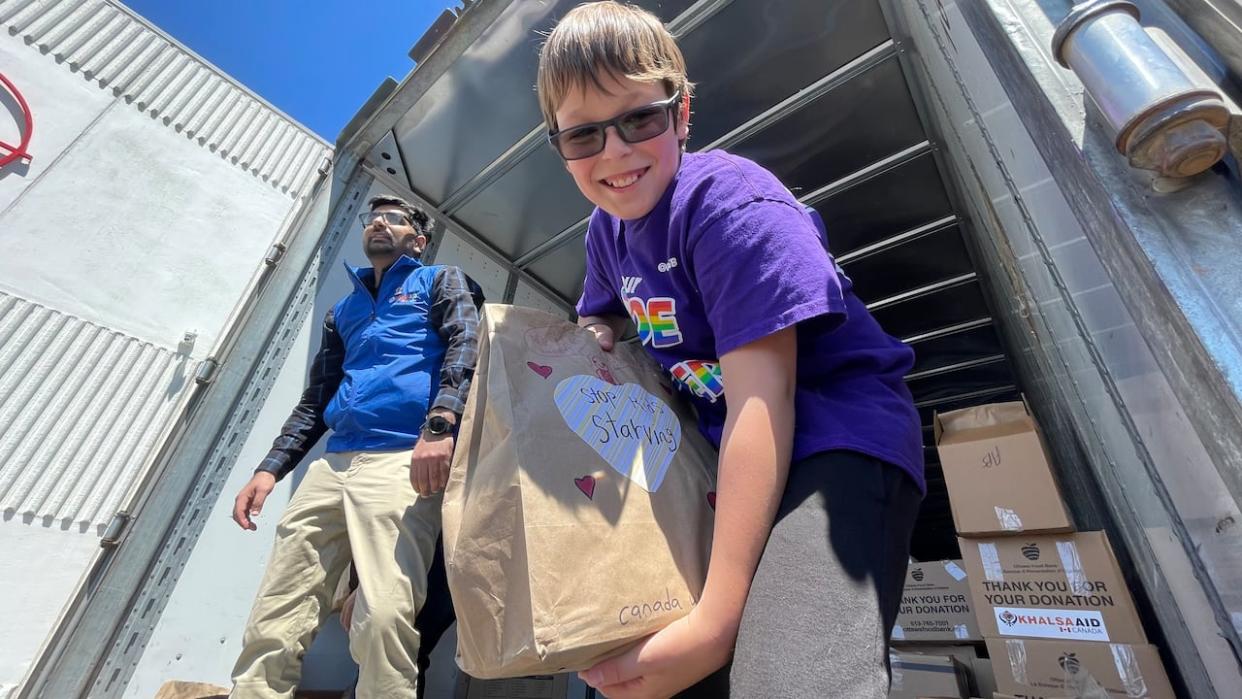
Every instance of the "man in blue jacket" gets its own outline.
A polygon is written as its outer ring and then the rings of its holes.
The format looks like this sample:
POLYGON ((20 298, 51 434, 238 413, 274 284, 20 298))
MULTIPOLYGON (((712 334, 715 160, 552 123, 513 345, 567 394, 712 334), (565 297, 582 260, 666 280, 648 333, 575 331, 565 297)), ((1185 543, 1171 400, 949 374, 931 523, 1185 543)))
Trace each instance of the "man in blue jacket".
POLYGON ((275 546, 244 634, 242 652, 234 668, 232 697, 292 697, 300 679, 302 656, 330 610, 335 586, 352 559, 359 583, 350 630, 350 651, 360 667, 357 697, 415 697, 419 634, 413 622, 425 599, 427 574, 440 530, 440 493, 447 481, 456 425, 462 412, 477 357, 478 314, 467 278, 457 267, 423 265, 417 260, 428 241, 428 215, 397 197, 375 197, 363 216, 363 250, 373 267, 347 268, 355 289, 333 307, 325 317, 321 347, 312 364, 309 384, 266 458, 236 498, 233 519, 249 531, 276 481, 292 470, 329 427, 333 431, 323 457, 311 463, 277 527, 275 546))

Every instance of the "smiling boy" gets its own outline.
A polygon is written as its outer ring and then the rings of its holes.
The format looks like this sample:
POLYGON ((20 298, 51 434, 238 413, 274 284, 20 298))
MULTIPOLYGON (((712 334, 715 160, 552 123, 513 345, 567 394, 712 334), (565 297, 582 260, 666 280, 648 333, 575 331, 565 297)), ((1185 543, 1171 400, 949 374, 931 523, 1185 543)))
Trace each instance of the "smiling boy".
POLYGON ((676 42, 655 16, 636 7, 609 1, 582 5, 565 15, 542 48, 537 86, 550 140, 582 194, 595 204, 587 235, 587 273, 578 309, 579 324, 592 330, 607 351, 630 318, 637 326, 639 340, 697 406, 701 431, 720 449, 714 542, 703 596, 691 612, 626 653, 581 673, 583 679, 612 698, 671 696, 732 661, 729 690, 737 697, 886 697, 888 690, 887 646, 900 598, 913 525, 924 486, 920 423, 903 378, 913 364, 912 350, 882 332, 824 247, 816 221, 772 174, 750 161, 719 151, 686 154, 692 87, 676 42))

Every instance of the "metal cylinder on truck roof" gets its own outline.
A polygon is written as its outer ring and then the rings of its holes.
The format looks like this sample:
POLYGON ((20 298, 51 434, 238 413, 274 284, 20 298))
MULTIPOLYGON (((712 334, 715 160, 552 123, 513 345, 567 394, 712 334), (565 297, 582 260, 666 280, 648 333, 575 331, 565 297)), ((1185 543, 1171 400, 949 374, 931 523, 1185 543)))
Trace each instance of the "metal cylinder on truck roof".
POLYGON ((1052 53, 1061 64, 1073 70, 1113 131, 1118 151, 1127 157, 1132 166, 1157 171, 1168 177, 1189 177, 1210 168, 1228 152, 1229 111, 1212 85, 1196 84, 1141 26, 1138 7, 1126 0, 1099 0, 1076 5, 1059 25, 1052 41, 1052 53))

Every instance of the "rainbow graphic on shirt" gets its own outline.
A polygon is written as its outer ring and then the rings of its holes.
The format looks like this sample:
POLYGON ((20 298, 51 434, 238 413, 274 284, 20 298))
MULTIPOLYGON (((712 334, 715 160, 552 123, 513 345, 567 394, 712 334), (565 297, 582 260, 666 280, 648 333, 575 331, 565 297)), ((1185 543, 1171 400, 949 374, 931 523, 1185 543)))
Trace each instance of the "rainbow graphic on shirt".
POLYGON ((632 297, 627 300, 628 310, 636 325, 640 342, 644 344, 649 344, 654 348, 665 348, 681 344, 682 338, 676 319, 676 300, 669 297, 654 297, 645 301, 637 297, 632 297))
POLYGON ((713 403, 724 394, 724 384, 721 370, 718 362, 699 360, 687 360, 676 364, 670 368, 670 372, 674 380, 680 385, 685 387, 696 396, 707 399, 713 403))

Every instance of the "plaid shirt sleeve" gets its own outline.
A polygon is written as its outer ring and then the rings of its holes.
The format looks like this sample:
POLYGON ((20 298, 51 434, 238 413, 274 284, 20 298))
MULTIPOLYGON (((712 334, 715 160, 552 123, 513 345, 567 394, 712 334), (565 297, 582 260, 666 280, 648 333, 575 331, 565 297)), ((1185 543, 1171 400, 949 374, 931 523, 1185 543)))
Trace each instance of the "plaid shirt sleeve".
POLYGON ((278 480, 292 471, 327 430, 323 415, 325 409, 337 391, 344 375, 343 365, 345 352, 344 343, 336 328, 333 312, 329 310, 324 319, 321 346, 312 363, 308 384, 299 403, 293 410, 268 454, 256 470, 273 473, 278 480))
POLYGON ((460 268, 447 266, 438 272, 433 283, 430 320, 447 346, 441 372, 440 387, 431 407, 452 410, 459 418, 463 412, 478 355, 479 309, 482 299, 481 294, 460 268))

